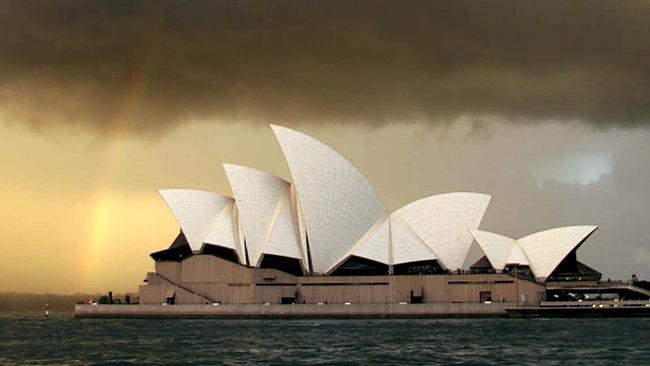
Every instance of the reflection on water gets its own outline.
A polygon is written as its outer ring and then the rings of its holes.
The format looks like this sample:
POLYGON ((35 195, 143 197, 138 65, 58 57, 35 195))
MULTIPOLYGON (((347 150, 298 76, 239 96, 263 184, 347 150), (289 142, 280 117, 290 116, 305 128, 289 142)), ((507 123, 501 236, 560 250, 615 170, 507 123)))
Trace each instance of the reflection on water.
POLYGON ((74 319, 68 314, 43 318, 40 314, 0 313, 0 364, 122 364, 188 364, 414 364, 449 363, 472 364, 583 364, 606 363, 650 364, 650 318, 558 319, 419 319, 397 320, 187 320, 183 319, 145 320, 74 319))

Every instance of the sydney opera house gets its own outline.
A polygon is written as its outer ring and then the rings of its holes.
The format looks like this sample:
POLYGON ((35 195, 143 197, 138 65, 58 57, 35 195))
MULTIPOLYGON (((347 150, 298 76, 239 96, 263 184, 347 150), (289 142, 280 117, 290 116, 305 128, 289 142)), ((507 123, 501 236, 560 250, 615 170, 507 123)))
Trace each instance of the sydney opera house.
POLYGON ((273 125, 273 130, 286 159, 291 175, 291 182, 254 168, 231 164, 222 165, 235 197, 189 189, 164 189, 159 192, 179 224, 180 232, 168 248, 151 254, 155 262, 155 272, 148 273, 144 284, 139 287, 140 304, 233 304, 242 305, 415 304, 502 304, 506 306, 536 306, 550 296, 560 300, 574 296, 624 296, 631 289, 605 290, 587 285, 599 283, 602 274, 577 260, 576 251, 598 227, 591 225, 569 226, 546 230, 517 239, 482 230, 481 222, 491 199, 487 194, 467 192, 445 193, 424 197, 390 213, 368 180, 347 160, 327 145, 296 130, 273 125))

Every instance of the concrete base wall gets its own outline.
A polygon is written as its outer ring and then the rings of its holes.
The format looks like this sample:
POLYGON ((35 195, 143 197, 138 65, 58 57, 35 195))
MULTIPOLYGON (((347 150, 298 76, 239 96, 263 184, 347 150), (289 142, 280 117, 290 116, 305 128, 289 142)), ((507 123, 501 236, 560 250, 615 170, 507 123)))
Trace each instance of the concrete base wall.
POLYGON ((538 306, 545 293, 545 287, 532 281, 516 280, 511 276, 503 274, 472 274, 361 276, 308 276, 298 277, 273 269, 250 268, 207 255, 195 255, 181 262, 156 262, 156 272, 147 274, 147 284, 140 286, 140 304, 160 304, 166 301, 166 294, 175 293, 175 303, 184 305, 212 303, 211 299, 224 305, 280 304, 283 297, 294 298, 297 304, 343 304, 347 302, 354 304, 398 304, 402 302, 411 303, 411 294, 422 297, 422 303, 457 303, 482 305, 481 294, 488 294, 493 303, 517 303, 521 306, 538 306))
POLYGON ((224 304, 220 305, 76 305, 74 315, 79 318, 253 318, 416 318, 439 317, 501 317, 506 316, 506 309, 517 305, 513 303, 430 303, 428 304, 353 304, 349 305, 339 304, 318 305, 314 304, 280 305, 261 305, 257 304, 243 305, 224 304))

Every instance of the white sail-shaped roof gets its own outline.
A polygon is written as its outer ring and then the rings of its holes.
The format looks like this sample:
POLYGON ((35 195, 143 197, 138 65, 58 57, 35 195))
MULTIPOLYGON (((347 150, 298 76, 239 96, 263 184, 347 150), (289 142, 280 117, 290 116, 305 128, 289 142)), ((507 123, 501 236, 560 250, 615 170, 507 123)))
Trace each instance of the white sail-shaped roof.
POLYGON ((211 244, 235 250, 240 263, 245 264, 245 253, 238 238, 237 227, 237 219, 235 209, 235 204, 234 199, 228 197, 228 201, 224 206, 224 207, 217 217, 204 241, 205 244, 211 244))
POLYGON ((530 265, 530 262, 524 250, 522 249, 520 241, 516 241, 507 257, 506 264, 530 265))
POLYGON ((391 226, 392 260, 391 264, 396 265, 405 263, 438 259, 435 255, 420 237, 405 223, 392 214, 390 222, 391 226))
POLYGON ((290 188, 291 200, 291 212, 295 229, 298 234, 299 238, 299 242, 301 247, 305 268, 308 272, 313 270, 308 267, 309 257, 307 247, 307 242, 306 231, 302 211, 299 202, 297 192, 295 187, 296 186, 292 184, 290 188))
POLYGON ((273 130, 280 144, 288 164, 297 191, 309 245, 314 271, 320 273, 327 273, 377 221, 388 216, 383 203, 371 185, 353 165, 331 148, 319 141, 300 132, 288 128, 272 125, 273 130))
POLYGON ((358 256, 388 265, 396 265, 405 263, 437 259, 435 255, 419 236, 405 223, 399 217, 392 216, 375 224, 353 247, 338 263, 340 265, 351 256, 358 256))
POLYGON ((283 191, 278 200, 274 217, 270 230, 265 241, 265 245, 262 249, 262 254, 270 254, 294 258, 301 260, 304 269, 306 267, 301 246, 291 210, 291 202, 289 189, 283 191))
POLYGON ((566 256, 578 246, 597 229, 598 226, 586 225, 584 226, 573 226, 556 228, 538 232, 517 240, 511 239, 501 235, 479 230, 471 230, 471 233, 495 269, 502 269, 509 264, 529 265, 536 278, 543 280, 549 276, 566 256))
POLYGON ((361 257, 385 264, 390 264, 390 223, 388 219, 386 219, 372 227, 350 251, 350 255, 361 257))
POLYGON ((491 196, 485 194, 465 192, 455 192, 430 196, 411 203, 397 210, 393 215, 398 217, 410 227, 427 245, 436 256, 440 264, 450 270, 461 268, 467 255, 473 239, 469 230, 477 229, 488 206, 491 196))
POLYGON ((589 225, 573 226, 556 228, 547 230, 532 234, 518 240, 518 243, 524 251, 530 262, 531 269, 537 278, 544 279, 549 276, 566 256, 578 246, 597 229, 597 226, 589 225))
POLYGON ((291 203, 290 184, 282 179, 268 173, 256 169, 234 164, 223 164, 237 203, 241 227, 245 238, 250 264, 254 266, 259 266, 263 254, 271 254, 295 258, 302 260, 303 256, 298 235, 291 211, 291 203))
POLYGON ((172 211, 186 238, 192 250, 197 252, 202 248, 204 241, 211 229, 218 215, 229 202, 229 198, 215 193, 197 190, 185 189, 164 189, 158 191, 172 211))
POLYGON ((502 235, 486 231, 478 230, 470 230, 471 235, 475 238, 478 244, 494 269, 503 269, 507 262, 509 256, 515 246, 516 240, 502 235))

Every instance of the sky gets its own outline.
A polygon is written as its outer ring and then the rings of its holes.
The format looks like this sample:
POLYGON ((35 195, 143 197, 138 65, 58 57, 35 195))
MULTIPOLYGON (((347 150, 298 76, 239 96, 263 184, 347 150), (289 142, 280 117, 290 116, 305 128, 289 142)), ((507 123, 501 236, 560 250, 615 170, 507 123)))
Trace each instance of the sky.
POLYGON ((168 247, 179 229, 156 189, 184 186, 231 195, 221 162, 244 164, 290 179, 285 160, 268 124, 273 123, 298 129, 334 147, 366 176, 391 211, 426 195, 455 191, 477 191, 494 196, 480 228, 516 238, 555 226, 594 224, 601 228, 579 249, 578 259, 603 272, 604 278, 650 277, 650 75, 650 3, 642 1, 354 1, 24 1, 0 1, 0 249, 6 256, 0 268, 0 291, 73 293, 77 292, 134 291, 154 265, 148 254, 168 247))

